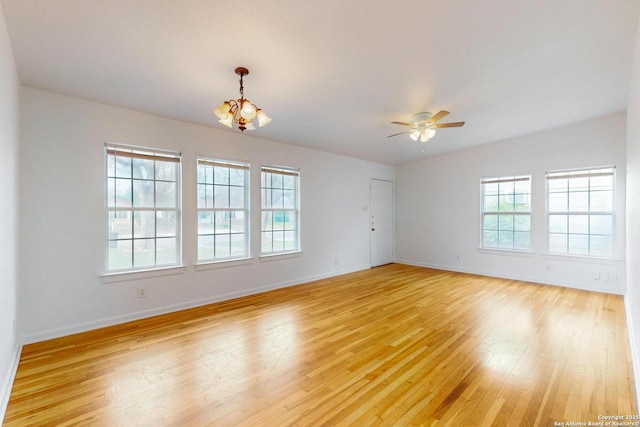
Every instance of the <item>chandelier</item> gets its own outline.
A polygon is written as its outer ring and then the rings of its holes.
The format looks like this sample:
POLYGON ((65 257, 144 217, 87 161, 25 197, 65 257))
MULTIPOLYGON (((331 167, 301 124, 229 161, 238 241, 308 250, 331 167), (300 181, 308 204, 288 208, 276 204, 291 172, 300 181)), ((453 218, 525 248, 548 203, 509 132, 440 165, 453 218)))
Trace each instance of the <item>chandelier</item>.
POLYGON ((257 119, 259 127, 263 127, 270 123, 272 119, 268 117, 264 111, 244 97, 243 77, 249 74, 249 70, 244 67, 237 67, 234 72, 240 76, 240 98, 236 100, 232 99, 224 102, 218 107, 214 109, 214 114, 220 119, 219 122, 231 128, 234 122, 238 124, 238 128, 243 132, 245 130, 254 130, 253 120, 257 119))

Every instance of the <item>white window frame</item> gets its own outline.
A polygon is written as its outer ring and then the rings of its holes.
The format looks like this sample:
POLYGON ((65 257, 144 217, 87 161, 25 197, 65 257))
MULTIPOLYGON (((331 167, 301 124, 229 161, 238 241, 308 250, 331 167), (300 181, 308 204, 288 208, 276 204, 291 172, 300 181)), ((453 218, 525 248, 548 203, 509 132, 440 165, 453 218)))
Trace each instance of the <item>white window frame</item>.
POLYGON ((181 152, 147 147, 112 143, 105 144, 105 268, 106 273, 121 273, 164 269, 182 265, 181 176, 181 152), (111 268, 111 249, 120 244, 126 244, 131 241, 131 266, 116 268, 111 268), (153 206, 135 206, 136 184, 144 184, 150 184, 153 189, 153 206), (153 262, 142 265, 136 265, 136 256, 141 254, 135 250, 136 242, 143 242, 153 244, 153 262), (162 262, 158 260, 159 249, 158 243, 163 241, 167 242, 175 238, 175 261, 169 262, 162 262), (133 162, 137 160, 154 161, 154 178, 135 176, 133 170, 133 162), (175 217, 175 232, 171 235, 161 235, 157 220, 163 213, 173 213, 175 217), (146 213, 153 213, 153 233, 141 236, 137 230, 135 218, 146 213), (158 201, 158 184, 174 185, 175 191, 173 206, 166 206, 158 201), (176 163, 175 179, 159 179, 156 175, 157 170, 155 161, 176 163), (131 171, 130 176, 116 176, 115 167, 117 157, 131 158, 131 171), (118 199, 116 188, 119 182, 125 183, 128 179, 130 182, 131 194, 130 204, 124 199, 118 199), (109 156, 114 156, 114 171, 109 170, 109 156), (117 225, 115 219, 119 217, 125 220, 123 224, 117 225), (125 236, 120 238, 118 229, 125 229, 125 236), (127 220, 130 220, 130 234, 127 234, 127 220))
POLYGON ((197 160, 196 190, 198 195, 197 210, 198 217, 197 222, 197 264, 203 264, 215 262, 235 261, 249 258, 251 253, 250 242, 250 202, 249 198, 250 172, 250 163, 244 162, 225 160, 198 155, 197 160), (230 174, 225 182, 216 182, 214 168, 220 168, 229 169, 229 175, 232 170, 243 171, 243 185, 232 184, 230 174), (214 230, 210 233, 203 233, 201 227, 201 213, 214 214, 214 230), (213 241, 213 257, 201 257, 200 249, 205 241, 204 237, 211 237, 213 241), (229 225, 228 232, 218 232, 218 218, 219 214, 229 214, 229 225), (231 226, 233 218, 237 213, 242 213, 244 219, 242 223, 243 232, 234 232, 231 226), (244 248, 242 253, 233 253, 232 246, 233 236, 241 236, 244 248), (229 250, 227 255, 216 255, 218 240, 225 241, 227 235, 229 250), (244 203, 240 206, 232 206, 232 190, 241 190, 244 203), (217 187, 226 188, 227 200, 219 203, 215 196, 217 187), (211 168, 212 177, 210 181, 205 174, 205 182, 201 181, 201 168, 211 168), (204 191, 204 200, 201 196, 204 191))
POLYGON ((261 185, 260 250, 261 256, 268 256, 300 252, 300 171, 294 168, 281 166, 263 165, 261 169, 261 185), (280 229, 275 226, 276 219, 281 213, 283 218, 294 218, 293 229, 280 229), (281 206, 273 206, 273 196, 280 193, 281 190, 283 193, 281 206), (292 191, 294 201, 286 203, 284 193, 292 191), (281 237, 283 247, 275 246, 276 237, 281 237), (284 184, 274 183, 278 178, 272 178, 279 175, 284 184), (284 183, 293 177, 293 185, 284 183), (286 246, 289 241, 294 245, 286 246), (265 182, 271 178, 273 182, 265 182))
POLYGON ((615 205, 616 169, 614 165, 581 169, 577 169, 550 171, 546 173, 546 253, 554 255, 561 255, 596 258, 614 258, 615 252, 616 209, 615 205), (571 191, 571 180, 587 179, 587 208, 576 208, 571 206, 571 195, 585 191, 571 191), (594 198, 592 193, 610 191, 610 203, 611 209, 596 209, 594 198), (610 217, 610 226, 605 234, 592 231, 595 227, 592 223, 596 217, 610 217), (551 208, 550 194, 566 194, 567 200, 567 207, 563 210, 551 208), (571 236, 578 238, 587 238, 587 248, 586 252, 571 249, 571 236), (550 192, 550 180, 567 179, 567 191, 550 192), (611 176, 611 186, 607 189, 593 189, 593 179, 611 176), (561 251, 553 249, 552 239, 558 239, 562 234, 566 236, 566 250, 561 251), (587 232, 572 232, 572 218, 577 224, 581 218, 586 218, 587 232), (609 238, 608 251, 598 251, 597 246, 597 236, 605 236, 609 238), (559 231, 558 224, 562 224, 566 216, 566 231, 559 231))
POLYGON ((527 252, 532 248, 531 216, 532 202, 531 175, 517 175, 518 176, 483 177, 480 182, 481 208, 480 244, 481 249, 527 252), (516 197, 525 197, 529 206, 528 210, 523 211, 517 210, 515 201, 516 197), (516 234, 528 235, 528 245, 516 245, 516 234), (528 182, 528 192, 516 192, 516 182, 528 182), (486 205, 487 197, 496 197, 497 209, 489 209, 486 205), (510 245, 501 244, 501 232, 511 234, 510 245), (517 218, 528 218, 528 230, 521 224, 517 226, 517 218), (493 194, 487 194, 489 185, 498 185, 498 191, 493 194), (495 233, 496 245, 488 244, 488 236, 495 233), (495 216, 495 228, 487 228, 487 223, 495 216), (514 202, 503 204, 502 197, 513 197, 514 202), (513 190, 509 192, 501 188, 505 186, 511 186, 513 183, 513 190), (503 228, 503 220, 506 224, 511 223, 510 228, 503 228))

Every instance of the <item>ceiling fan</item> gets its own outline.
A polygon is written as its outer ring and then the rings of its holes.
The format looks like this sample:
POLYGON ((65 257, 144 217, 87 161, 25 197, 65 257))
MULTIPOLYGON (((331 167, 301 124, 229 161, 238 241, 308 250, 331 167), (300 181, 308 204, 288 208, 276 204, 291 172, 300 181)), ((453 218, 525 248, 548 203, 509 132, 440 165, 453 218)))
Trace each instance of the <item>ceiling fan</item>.
POLYGON ((415 114, 412 118, 412 123, 394 121, 390 123, 410 127, 410 130, 390 135, 387 137, 392 137, 403 134, 409 133, 410 138, 414 141, 426 142, 434 136, 436 131, 435 130, 440 128, 457 127, 463 126, 466 122, 435 123, 438 121, 449 114, 451 114, 447 111, 442 110, 434 115, 428 112, 422 112, 415 114))

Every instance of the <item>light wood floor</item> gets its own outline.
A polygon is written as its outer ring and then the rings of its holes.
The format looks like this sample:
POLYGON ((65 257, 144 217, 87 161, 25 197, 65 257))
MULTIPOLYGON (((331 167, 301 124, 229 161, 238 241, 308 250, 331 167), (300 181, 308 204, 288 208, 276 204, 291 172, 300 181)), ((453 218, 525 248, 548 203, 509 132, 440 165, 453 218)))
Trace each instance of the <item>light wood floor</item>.
POLYGON ((553 426, 555 421, 598 421, 598 415, 637 414, 623 300, 618 296, 394 264, 356 273, 40 343, 25 346, 5 418, 5 426, 47 425, 136 426, 267 426, 464 425, 553 426))

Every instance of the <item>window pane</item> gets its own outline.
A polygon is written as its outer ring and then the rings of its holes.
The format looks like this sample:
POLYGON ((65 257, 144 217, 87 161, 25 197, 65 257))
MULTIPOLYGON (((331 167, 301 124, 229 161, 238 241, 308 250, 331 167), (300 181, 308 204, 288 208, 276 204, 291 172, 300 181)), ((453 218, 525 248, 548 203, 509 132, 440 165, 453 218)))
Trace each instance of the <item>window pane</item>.
POLYGON ((517 249, 528 249, 531 247, 530 238, 530 233, 528 232, 514 232, 514 248, 517 249))
POLYGON ((116 177, 127 178, 131 178, 131 161, 132 159, 128 157, 124 157, 116 156, 115 175, 116 177))
POLYGON ((243 211, 231 211, 230 223, 231 233, 244 233, 246 230, 245 216, 243 211))
POLYGON ((295 189, 295 176, 285 175, 283 177, 283 189, 295 189))
POLYGON ((133 206, 138 207, 154 207, 154 181, 132 180, 133 190, 133 206))
POLYGON ((178 163, 173 162, 155 161, 155 170, 156 174, 155 179, 165 181, 177 181, 177 171, 178 163))
POLYGON ((213 207, 211 206, 207 206, 206 199, 206 186, 203 184, 197 184, 197 209, 201 209, 209 207, 213 207))
POLYGON ((205 187, 205 208, 213 208, 214 206, 214 196, 213 185, 208 185, 208 183, 205 187))
POLYGON ((115 207, 116 205, 115 181, 115 179, 113 178, 108 178, 107 181, 107 206, 110 207, 115 207))
POLYGON ((215 205, 214 203, 215 208, 229 208, 229 186, 215 185, 214 187, 215 205))
POLYGON ((612 216, 608 215, 590 215, 590 232, 594 235, 613 235, 613 220, 612 216))
POLYGON ((550 193, 548 198, 549 202, 549 212, 568 212, 568 193, 550 193))
POLYGON ((553 233, 568 233, 568 215, 549 215, 549 231, 553 233))
POLYGON ((158 238, 156 245, 156 249, 157 265, 178 264, 177 255, 177 238, 158 238))
POLYGON ((107 177, 115 177, 115 172, 116 174, 115 167, 115 159, 113 155, 107 155, 107 159, 106 174, 107 177))
POLYGON ((506 231, 500 230, 498 233, 498 247, 501 248, 512 248, 514 247, 513 242, 514 236, 512 231, 506 231))
POLYGON ((484 194, 487 195, 498 195, 498 183, 486 183, 488 184, 483 184, 484 194))
POLYGON ((589 234, 589 220, 588 215, 569 215, 569 233, 576 234, 589 234))
POLYGON ((283 190, 279 189, 272 189, 271 192, 271 201, 272 205, 271 208, 282 208, 284 207, 283 194, 283 190))
POLYGON ((261 252, 266 253, 274 252, 273 251, 272 236, 272 232, 268 231, 268 232, 263 231, 261 234, 261 252))
POLYGON ((590 211, 595 212, 609 212, 613 210, 613 192, 610 190, 605 190, 603 191, 592 191, 590 194, 591 197, 590 202, 590 211))
POLYGON ((115 179, 115 207, 131 207, 132 203, 132 187, 130 179, 115 179))
MULTIPOLYGON (((198 235, 209 234, 214 234, 214 215, 212 211, 200 211, 198 215, 199 220, 198 221, 198 235)), ((213 247, 213 240, 212 245, 213 247)))
POLYGON ((296 212, 294 211, 283 211, 284 215, 283 222, 284 222, 283 227, 286 230, 294 230, 297 228, 296 219, 296 212))
POLYGON ((608 176, 599 176, 591 177, 590 186, 591 190, 594 191, 612 189, 613 187, 613 174, 608 176))
POLYGON ((214 259, 214 236, 211 235, 207 236, 198 236, 198 260, 214 259))
POLYGON ((295 231, 285 231, 284 234, 284 250, 292 250, 296 249, 297 245, 296 239, 296 235, 295 231))
POLYGON ((273 216, 272 212, 268 211, 269 212, 262 212, 261 229, 263 231, 271 231, 273 228, 273 216))
POLYGON ((579 192, 573 192, 569 193, 569 211, 576 212, 587 212, 589 207, 588 200, 589 202, 589 193, 585 191, 581 191, 579 192))
POLYGON ((109 232, 108 236, 109 240, 122 239, 130 239, 132 236, 132 230, 131 211, 121 211, 115 212, 111 211, 113 212, 109 212, 108 228, 109 232))
POLYGON ((224 235, 215 235, 215 258, 226 258, 230 256, 230 238, 228 234, 224 235))
POLYGON ((484 231, 483 234, 483 246, 488 247, 497 247, 498 237, 498 232, 496 231, 484 231))
POLYGON ((293 190, 283 190, 283 207, 286 209, 295 209, 296 205, 295 195, 295 191, 293 190))
POLYGON ((214 184, 228 185, 229 183, 229 168, 221 167, 217 166, 213 168, 214 174, 213 172, 214 178, 214 184))
POLYGON ((156 236, 161 237, 172 237, 177 236, 177 220, 175 211, 156 211, 156 236))
POLYGON ((244 208, 245 204, 245 187, 229 187, 230 197, 230 208, 244 208))
POLYGON ((509 194, 513 194, 515 186, 513 181, 508 181, 504 182, 501 182, 498 184, 499 188, 499 194, 504 195, 509 194))
POLYGON ((204 184, 206 181, 206 170, 208 166, 204 165, 198 164, 197 169, 197 183, 200 184, 204 184))
POLYGON ((261 207, 264 209, 270 209, 272 208, 271 197, 271 190, 264 187, 261 191, 261 207))
POLYGON ((549 252, 558 253, 567 253, 568 238, 568 234, 563 234, 549 233, 549 252))
POLYGON ((230 223, 229 212, 225 211, 215 211, 215 234, 228 234, 230 231, 230 223))
POLYGON ((579 255, 589 255, 589 239, 588 235, 577 235, 571 234, 568 236, 569 240, 569 245, 568 249, 569 253, 579 255))
POLYGON ((567 192, 568 190, 568 180, 566 179, 548 179, 548 186, 549 192, 567 192))
POLYGON ((570 178, 569 181, 569 191, 572 192, 576 192, 578 191, 585 192, 589 190, 589 178, 587 177, 581 177, 579 178, 570 178))
POLYGON ((283 175, 279 174, 271 174, 271 187, 274 188, 282 189, 283 187, 283 175))
POLYGON ((274 231, 272 234, 273 242, 272 240, 273 250, 274 252, 281 251, 285 250, 284 249, 284 231, 274 231))
POLYGON ((134 213, 134 238, 144 238, 155 237, 155 211, 138 211, 134 213))
POLYGON ((244 256, 248 255, 248 251, 246 249, 246 234, 234 234, 230 236, 231 242, 231 256, 235 257, 244 256))
POLYGON ((512 195, 501 195, 499 201, 499 211, 502 212, 513 212, 514 210, 514 199, 512 195))
POLYGON ((176 183, 172 182, 156 182, 156 206, 163 208, 174 208, 177 206, 176 189, 176 183))
POLYGON ((519 231, 530 231, 530 216, 528 215, 516 215, 514 218, 514 230, 519 231))
POLYGON ((155 265, 155 239, 135 239, 134 242, 134 267, 146 267, 155 265))
POLYGON ((483 228, 486 230, 497 230, 498 226, 498 216, 496 215, 485 214, 484 217, 484 221, 483 228))
POLYGON ((513 215, 500 215, 499 218, 499 230, 513 230, 513 225, 514 227, 513 220, 513 215))
POLYGON ((496 196, 486 196, 485 194, 484 201, 484 211, 487 212, 498 212, 498 202, 499 198, 496 194, 496 196))
POLYGON ((154 162, 153 160, 133 158, 132 160, 133 172, 133 178, 154 180, 154 162))
POLYGON ((128 269, 132 267, 132 240, 119 240, 114 242, 110 242, 108 261, 108 270, 115 270, 128 269))
POLYGON ((236 169, 234 168, 235 169, 230 169, 230 174, 229 181, 230 185, 242 186, 246 186, 245 179, 247 170, 236 169))
POLYGON ((596 236, 592 235, 590 239, 590 254, 594 256, 610 256, 613 252, 613 236, 596 236))

